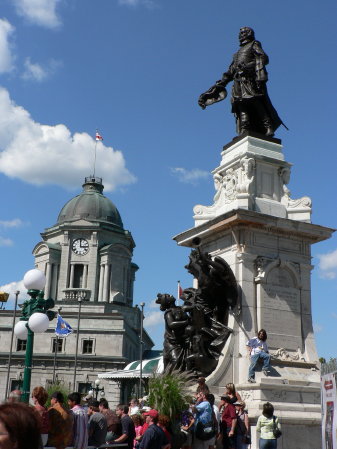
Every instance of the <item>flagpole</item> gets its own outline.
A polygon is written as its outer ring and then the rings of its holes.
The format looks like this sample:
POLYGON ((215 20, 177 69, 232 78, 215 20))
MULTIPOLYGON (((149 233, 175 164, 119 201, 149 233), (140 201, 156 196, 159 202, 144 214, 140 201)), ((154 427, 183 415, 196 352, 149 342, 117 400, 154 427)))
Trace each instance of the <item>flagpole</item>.
POLYGON ((178 280, 177 283, 178 283, 177 290, 177 305, 179 305, 180 295, 180 280, 178 280))
POLYGON ((11 336, 10 350, 9 354, 8 363, 7 375, 5 393, 5 400, 6 400, 8 396, 9 391, 8 393, 9 381, 10 377, 11 363, 13 348, 14 326, 15 328, 16 314, 18 301, 18 297, 20 293, 20 291, 16 291, 15 294, 15 302, 13 316, 13 320, 11 336))
MULTIPOLYGON (((56 334, 55 348, 54 355, 53 375, 53 384, 55 384, 56 366, 56 362, 58 350, 58 334, 56 334)), ((62 309, 62 307, 61 307, 59 308, 58 309, 58 314, 59 316, 62 309)))
POLYGON ((95 141, 95 145, 94 160, 94 166, 93 177, 95 177, 95 173, 96 161, 97 145, 97 140, 95 141))

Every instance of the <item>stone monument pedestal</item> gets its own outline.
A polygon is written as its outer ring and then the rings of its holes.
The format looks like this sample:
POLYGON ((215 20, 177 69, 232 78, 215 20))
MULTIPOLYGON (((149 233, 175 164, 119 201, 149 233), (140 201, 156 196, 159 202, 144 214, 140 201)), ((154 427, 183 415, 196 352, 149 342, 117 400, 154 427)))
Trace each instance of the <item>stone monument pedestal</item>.
POLYGON ((216 369, 206 380, 217 399, 224 392, 226 383, 233 382, 244 401, 248 410, 252 433, 252 449, 258 449, 258 435, 255 430, 257 418, 261 414, 263 403, 270 401, 274 406, 276 415, 280 418, 283 435, 278 442, 278 449, 319 449, 321 445, 320 373, 312 326, 310 274, 312 269, 311 260, 311 244, 330 238, 333 229, 311 224, 311 201, 308 197, 292 200, 288 186, 291 164, 285 161, 280 140, 251 134, 246 134, 235 139, 223 148, 221 163, 213 172, 216 191, 213 206, 194 206, 195 227, 173 237, 179 245, 193 247, 195 237, 200 238, 200 250, 225 259, 235 274, 239 289, 239 306, 229 315, 228 326, 234 330, 224 348, 216 369), (256 372, 256 384, 247 383, 249 362, 245 343, 262 328, 266 329, 268 336, 267 341, 272 358, 272 372, 266 377, 259 366, 256 372))

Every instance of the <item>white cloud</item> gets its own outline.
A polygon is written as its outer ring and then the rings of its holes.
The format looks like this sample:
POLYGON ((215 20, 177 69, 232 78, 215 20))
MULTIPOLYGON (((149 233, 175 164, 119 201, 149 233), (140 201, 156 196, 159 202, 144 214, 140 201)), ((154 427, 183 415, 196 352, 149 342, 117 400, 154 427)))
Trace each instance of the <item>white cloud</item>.
POLYGON ((5 292, 10 294, 10 296, 6 304, 6 309, 9 309, 14 308, 15 300, 15 292, 19 290, 20 293, 18 297, 18 303, 20 304, 29 298, 27 294, 27 289, 24 287, 23 280, 19 281, 14 281, 10 283, 6 284, 0 286, 0 292, 5 292))
POLYGON ((318 324, 315 324, 313 325, 314 333, 318 334, 316 333, 318 333, 322 332, 323 328, 324 327, 318 324))
POLYGON ((153 0, 119 0, 119 4, 129 6, 145 6, 152 9, 153 8, 155 7, 155 4, 153 0))
POLYGON ((320 277, 328 279, 332 279, 336 278, 337 274, 337 249, 333 251, 325 254, 323 254, 317 255, 317 256, 319 260, 319 269, 321 270, 320 277))
POLYGON ((156 299, 152 300, 148 305, 148 307, 153 309, 153 308, 157 309, 161 306, 160 305, 156 303, 156 299))
POLYGON ((140 0, 119 0, 119 3, 123 5, 129 5, 134 6, 140 3, 140 0))
POLYGON ((56 7, 60 0, 14 0, 14 4, 16 8, 17 13, 21 16, 28 20, 29 22, 49 28, 54 28, 60 25, 60 20, 56 12, 56 7))
POLYGON ((149 314, 145 316, 144 322, 144 326, 148 328, 149 327, 156 327, 164 324, 164 316, 163 312, 159 311, 155 311, 157 312, 152 312, 149 314))
POLYGON ((0 235, 0 247, 6 247, 11 246, 13 245, 13 241, 11 239, 2 237, 0 235))
MULTIPOLYGON (((40 124, 34 121, 27 110, 14 104, 7 90, 0 87, 0 152, 0 172, 12 178, 16 178, 38 186, 48 184, 59 185, 66 188, 78 188, 84 177, 89 176, 93 171, 95 140, 88 133, 76 133, 72 135, 69 129, 63 124, 52 126, 40 124)), ((111 191, 117 187, 135 182, 135 177, 127 170, 122 152, 106 146, 100 141, 97 145, 97 153, 96 174, 104 179, 105 191, 111 191)))
POLYGON ((9 72, 13 69, 14 56, 12 52, 12 45, 10 39, 14 31, 14 27, 5 19, 0 19, 0 73, 4 73, 9 72))
POLYGON ((53 74, 56 69, 61 65, 62 62, 51 59, 47 64, 33 63, 29 57, 24 61, 24 72, 22 76, 23 79, 36 81, 39 82, 43 81, 53 74))
POLYGON ((0 227, 7 228, 17 228, 22 226, 25 224, 21 219, 17 218, 10 220, 0 220, 0 227))
POLYGON ((210 173, 206 171, 198 169, 194 169, 188 170, 184 168, 180 167, 174 167, 176 168, 171 168, 171 171, 173 175, 177 176, 180 182, 196 185, 200 180, 207 179, 210 175, 210 173))

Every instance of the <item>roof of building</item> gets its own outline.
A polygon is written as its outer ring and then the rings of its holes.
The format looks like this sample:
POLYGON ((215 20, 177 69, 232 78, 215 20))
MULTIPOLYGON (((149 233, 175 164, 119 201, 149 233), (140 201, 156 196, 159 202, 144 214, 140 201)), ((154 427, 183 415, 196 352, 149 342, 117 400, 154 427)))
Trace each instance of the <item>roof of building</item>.
POLYGON ((111 200, 102 194, 104 187, 102 183, 102 179, 97 177, 86 177, 83 186, 83 191, 78 195, 73 198, 64 205, 59 214, 57 223, 59 224, 80 219, 85 219, 91 221, 105 221, 113 224, 123 229, 123 224, 118 210, 111 200))
MULTIPOLYGON (((103 373, 98 374, 98 378, 115 380, 131 378, 140 378, 140 360, 129 363, 123 370, 114 371, 103 373)), ((147 378, 151 377, 155 373, 161 373, 164 371, 163 358, 162 356, 151 359, 143 360, 142 363, 142 377, 147 378)))

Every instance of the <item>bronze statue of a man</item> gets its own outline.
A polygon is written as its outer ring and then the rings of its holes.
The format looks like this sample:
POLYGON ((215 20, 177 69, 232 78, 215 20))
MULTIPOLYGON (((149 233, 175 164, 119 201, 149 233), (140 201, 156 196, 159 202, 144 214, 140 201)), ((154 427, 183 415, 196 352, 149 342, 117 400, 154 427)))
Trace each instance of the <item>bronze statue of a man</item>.
POLYGON ((268 95, 266 84, 268 80, 268 75, 265 67, 269 61, 268 57, 263 50, 260 42, 255 39, 254 30, 248 27, 242 27, 239 33, 240 49, 234 54, 232 62, 228 70, 219 81, 206 92, 199 97, 199 104, 203 109, 207 106, 216 102, 223 100, 227 94, 225 86, 233 80, 231 100, 232 106, 232 111, 235 115, 237 127, 237 133, 242 134, 246 131, 253 131, 271 137, 282 122, 272 104, 268 95))

